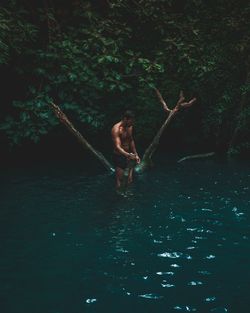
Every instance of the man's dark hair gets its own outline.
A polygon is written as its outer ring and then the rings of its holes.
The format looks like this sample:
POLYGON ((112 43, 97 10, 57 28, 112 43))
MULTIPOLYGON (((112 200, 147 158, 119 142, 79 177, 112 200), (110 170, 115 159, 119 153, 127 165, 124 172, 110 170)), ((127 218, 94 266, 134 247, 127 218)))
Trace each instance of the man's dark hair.
POLYGON ((126 110, 123 115, 122 118, 133 119, 134 119, 135 115, 134 114, 131 110, 126 110))

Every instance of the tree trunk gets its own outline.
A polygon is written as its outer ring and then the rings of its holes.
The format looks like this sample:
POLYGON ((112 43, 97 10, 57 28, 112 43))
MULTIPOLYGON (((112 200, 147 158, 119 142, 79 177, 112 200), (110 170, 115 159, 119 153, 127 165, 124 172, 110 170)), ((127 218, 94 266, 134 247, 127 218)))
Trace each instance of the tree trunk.
POLYGON ((95 157, 101 161, 101 162, 105 167, 105 168, 111 172, 114 172, 114 168, 112 166, 103 155, 103 154, 95 149, 81 134, 78 130, 76 130, 72 123, 69 121, 67 117, 56 104, 52 103, 50 104, 56 116, 58 117, 62 124, 64 124, 69 131, 75 136, 81 145, 92 153, 95 157))
POLYGON ((179 99, 176 105, 173 110, 170 110, 167 105, 167 104, 164 100, 158 89, 155 89, 158 98, 162 105, 164 111, 169 113, 168 117, 167 118, 160 128, 153 140, 146 150, 143 156, 141 163, 136 166, 135 168, 136 172, 140 173, 147 169, 147 168, 152 166, 152 157, 157 148, 159 144, 160 138, 163 132, 172 119, 181 108, 186 108, 191 106, 196 100, 196 98, 191 99, 190 101, 186 102, 182 91, 180 91, 179 99))
POLYGON ((169 115, 168 117, 162 125, 153 139, 151 143, 146 150, 144 154, 140 164, 137 165, 135 169, 138 173, 142 172, 147 168, 152 166, 152 157, 157 148, 158 147, 160 138, 165 129, 169 123, 176 113, 175 111, 172 111, 169 115))

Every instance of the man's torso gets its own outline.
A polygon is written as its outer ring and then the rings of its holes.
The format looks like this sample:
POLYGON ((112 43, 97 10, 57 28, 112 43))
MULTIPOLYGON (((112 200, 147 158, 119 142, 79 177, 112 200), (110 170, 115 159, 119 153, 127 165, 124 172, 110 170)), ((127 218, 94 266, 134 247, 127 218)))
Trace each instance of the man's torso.
MULTIPOLYGON (((132 126, 128 127, 123 127, 121 122, 118 123, 113 126, 113 127, 118 134, 119 137, 121 142, 121 146, 126 152, 130 152, 130 147, 132 139, 132 126)), ((118 154, 121 154, 115 149, 114 147, 114 152, 118 154)))

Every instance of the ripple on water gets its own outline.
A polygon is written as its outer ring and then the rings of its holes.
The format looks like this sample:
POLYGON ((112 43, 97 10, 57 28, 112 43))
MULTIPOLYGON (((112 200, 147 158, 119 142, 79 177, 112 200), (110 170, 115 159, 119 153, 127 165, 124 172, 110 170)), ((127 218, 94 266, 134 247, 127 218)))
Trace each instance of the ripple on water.
POLYGON ((238 220, 241 216, 242 218, 244 214, 243 212, 239 212, 239 209, 237 207, 233 207, 232 212, 234 212, 234 213, 237 219, 238 217, 238 220))
POLYGON ((170 288, 176 286, 173 284, 167 284, 161 283, 161 286, 164 288, 170 288))
POLYGON ((94 298, 90 299, 86 299, 86 303, 89 304, 90 304, 94 303, 98 300, 94 298))
POLYGON ((153 242, 159 244, 163 243, 163 241, 161 240, 155 240, 154 238, 153 242))
POLYGON ((129 251, 125 249, 121 248, 119 248, 115 250, 118 252, 126 253, 130 252, 129 251))
POLYGON ((196 248, 197 247, 191 246, 190 246, 185 249, 190 250, 192 250, 196 248))
POLYGON ((166 252, 158 254, 159 257, 170 258, 172 258, 173 259, 182 257, 188 260, 191 260, 192 258, 192 256, 187 254, 183 254, 182 252, 166 252))
POLYGON ((215 255, 209 255, 204 258, 206 259, 214 259, 215 257, 215 255))
POLYGON ((160 257, 174 258, 178 258, 182 256, 184 254, 180 252, 165 252, 157 255, 160 257))
POLYGON ((137 296, 143 298, 156 300, 161 299, 164 297, 156 294, 148 293, 150 294, 145 294, 139 295, 137 296))
POLYGON ((183 311, 186 312, 184 311, 189 312, 193 312, 197 311, 197 309, 189 306, 175 306, 174 309, 176 310, 183 311))
POLYGON ((208 271, 198 271, 199 274, 204 275, 210 275, 212 274, 208 271))
POLYGON ((174 272, 158 272, 155 274, 160 275, 174 275, 174 272))
POLYGON ((205 302, 212 302, 216 300, 216 297, 214 296, 209 297, 205 298, 205 302))
POLYGON ((204 284, 200 281, 191 281, 187 283, 189 284, 187 285, 193 286, 202 285, 204 284))
POLYGON ((211 311, 209 312, 216 313, 224 313, 228 312, 228 309, 224 307, 219 307, 211 309, 211 311))
POLYGON ((171 264, 170 266, 175 268, 179 268, 181 266, 177 264, 171 264))

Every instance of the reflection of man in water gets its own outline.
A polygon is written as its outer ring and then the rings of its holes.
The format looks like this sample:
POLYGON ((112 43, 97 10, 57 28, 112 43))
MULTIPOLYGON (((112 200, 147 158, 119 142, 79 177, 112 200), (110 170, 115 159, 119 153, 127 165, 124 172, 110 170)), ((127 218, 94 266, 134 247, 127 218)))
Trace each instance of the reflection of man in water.
MULTIPOLYGON (((134 114, 130 111, 126 111, 123 116, 121 121, 115 124, 112 129, 112 137, 114 144, 114 154, 113 159, 115 167, 116 173, 116 186, 118 189, 121 187, 121 183, 123 179, 124 171, 126 168, 130 167, 129 164, 130 160, 132 162, 140 163, 140 159, 138 155, 136 150, 135 145, 132 134, 134 119, 134 114)), ((133 167, 129 169, 127 183, 132 183, 133 167)))

